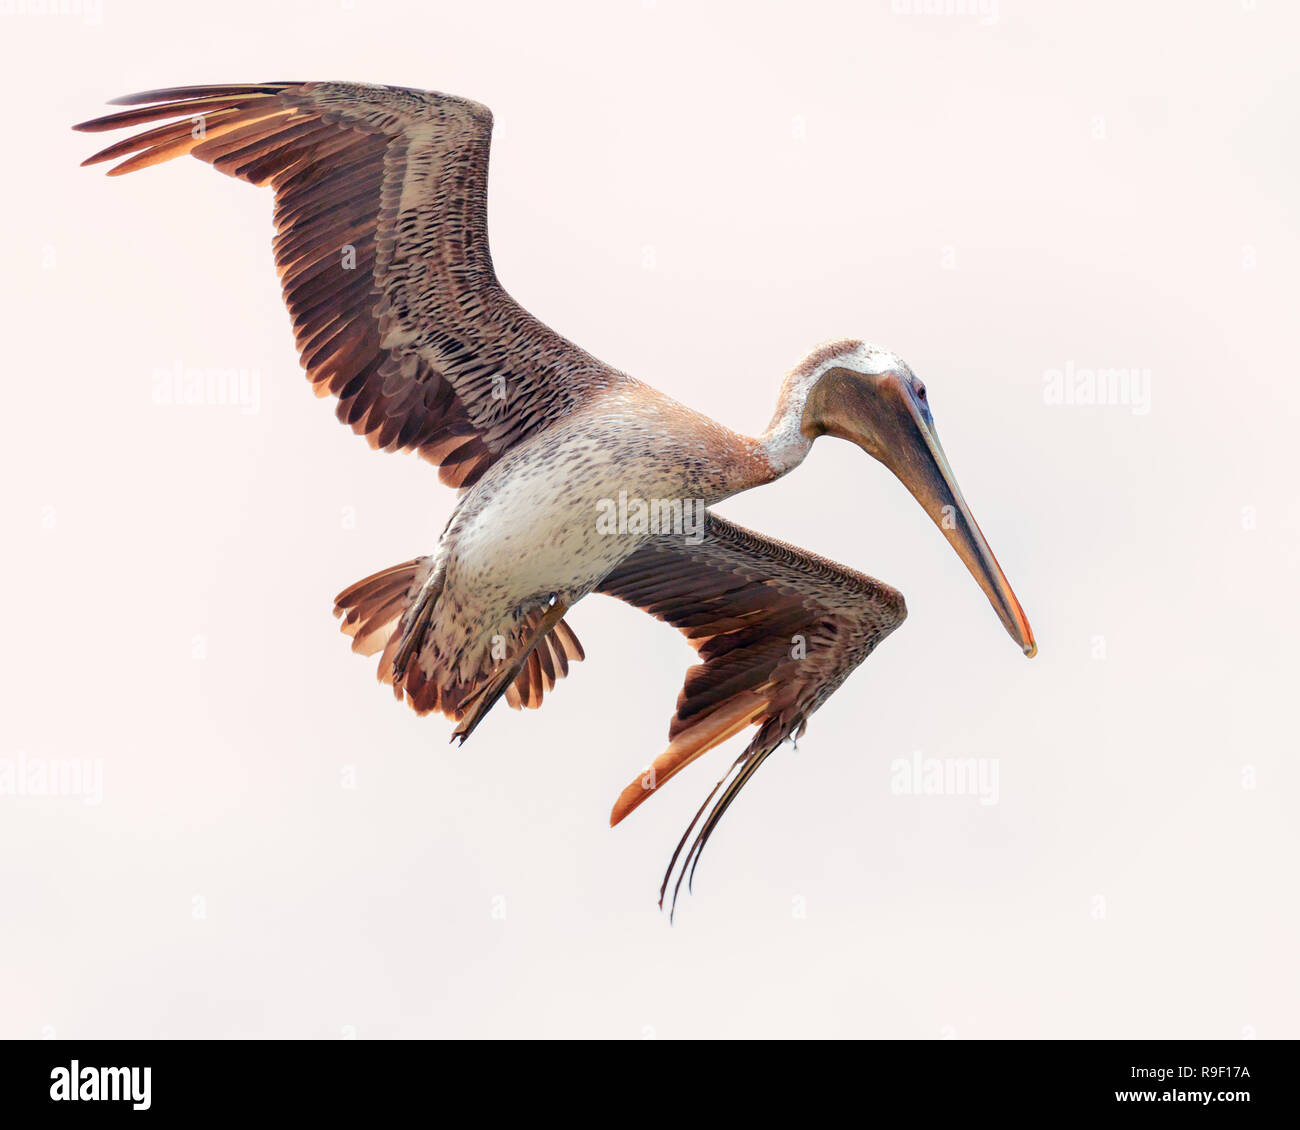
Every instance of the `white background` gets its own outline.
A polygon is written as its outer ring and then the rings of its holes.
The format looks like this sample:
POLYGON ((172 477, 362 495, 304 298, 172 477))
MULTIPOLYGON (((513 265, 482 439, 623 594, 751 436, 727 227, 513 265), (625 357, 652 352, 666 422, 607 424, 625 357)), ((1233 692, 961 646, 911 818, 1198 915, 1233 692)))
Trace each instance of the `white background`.
POLYGON ((916 15, 906 3, 695 6, 680 0, 529 4, 231 2, 199 8, 116 0, 59 15, 7 0, 0 21, 3 118, 5 514, 2 766, 88 758, 103 770, 103 797, 0 795, 0 1036, 520 1036, 1297 1037, 1297 577, 1300 519, 1296 496, 1297 13, 1283 2, 999 4, 974 14, 916 15), (172 84, 285 79, 360 79, 444 90, 486 101, 497 115, 490 220, 499 275, 526 307, 602 358, 751 434, 766 425, 783 372, 822 339, 858 335, 898 351, 927 383, 947 455, 1036 630, 1040 657, 1024 661, 956 557, 898 482, 854 448, 827 439, 789 479, 724 504, 725 515, 865 570, 905 591, 911 616, 814 719, 799 749, 772 757, 727 816, 671 929, 653 896, 677 835, 742 743, 713 752, 613 832, 606 817, 619 790, 660 750, 690 651, 672 629, 601 597, 571 614, 589 656, 536 714, 496 710, 463 751, 446 745, 450 725, 399 706, 336 631, 332 595, 364 574, 431 549, 454 499, 419 458, 376 455, 308 394, 269 253, 271 197, 187 160, 111 181, 76 165, 99 141, 68 130, 118 94, 172 84), (890 763, 922 756, 997 759, 1000 797, 894 795, 890 763), (1045 404, 1045 373, 1067 365, 1150 370, 1151 408, 1045 404), (260 409, 154 404, 156 371, 180 367, 257 370, 260 409))

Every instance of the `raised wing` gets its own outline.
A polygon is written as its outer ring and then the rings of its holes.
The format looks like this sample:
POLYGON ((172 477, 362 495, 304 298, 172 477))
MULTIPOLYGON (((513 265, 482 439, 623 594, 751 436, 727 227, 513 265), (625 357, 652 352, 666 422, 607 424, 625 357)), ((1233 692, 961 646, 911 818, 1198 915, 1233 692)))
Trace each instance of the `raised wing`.
POLYGON ((441 480, 454 487, 470 487, 503 452, 600 393, 630 380, 562 338, 523 310, 500 286, 493 269, 487 238, 486 197, 491 115, 486 107, 465 99, 401 88, 328 82, 182 87, 126 96, 115 103, 137 107, 73 127, 90 133, 165 121, 91 156, 85 164, 126 157, 109 175, 126 174, 188 153, 241 180, 275 188, 275 257, 302 362, 318 394, 338 396, 338 416, 378 449, 414 449, 439 467, 441 480))
POLYGON ((660 904, 687 839, 698 824, 701 828, 681 863, 672 905, 688 868, 692 876, 706 842, 736 795, 770 753, 787 738, 802 736, 808 719, 880 642, 906 618, 903 595, 883 583, 805 551, 745 529, 709 513, 703 540, 692 546, 679 535, 661 535, 645 545, 605 579, 597 590, 630 603, 679 628, 703 660, 688 670, 669 732, 670 744, 646 772, 623 791, 612 810, 611 825, 617 823, 693 760, 751 724, 760 729, 705 801, 677 845, 661 886, 660 904))

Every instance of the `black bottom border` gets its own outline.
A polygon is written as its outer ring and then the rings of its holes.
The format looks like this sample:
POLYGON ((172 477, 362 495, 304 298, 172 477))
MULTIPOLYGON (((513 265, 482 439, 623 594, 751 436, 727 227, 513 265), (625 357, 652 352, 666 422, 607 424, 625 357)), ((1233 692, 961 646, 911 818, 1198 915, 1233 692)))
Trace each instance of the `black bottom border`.
POLYGON ((923 1116, 1022 1113, 1050 1117, 1130 1110, 1186 1113, 1203 1109, 1238 1120, 1243 1113, 1292 1112, 1296 1107, 1297 1045, 1290 1041, 958 1041, 746 1043, 724 1047, 647 1040, 634 1047, 616 1042, 296 1041, 57 1040, 7 1042, 0 1052, 0 1114, 39 1118, 128 1116, 132 1119, 317 1112, 332 1120, 425 1112, 436 1117, 468 1102, 493 1118, 508 1117, 515 1102, 523 1117, 620 1117, 664 1103, 670 1119, 684 1089, 716 1088, 729 1111, 753 1101, 771 1118, 770 1101, 810 1105, 809 1117, 837 1098, 864 1115, 898 1110, 923 1116))

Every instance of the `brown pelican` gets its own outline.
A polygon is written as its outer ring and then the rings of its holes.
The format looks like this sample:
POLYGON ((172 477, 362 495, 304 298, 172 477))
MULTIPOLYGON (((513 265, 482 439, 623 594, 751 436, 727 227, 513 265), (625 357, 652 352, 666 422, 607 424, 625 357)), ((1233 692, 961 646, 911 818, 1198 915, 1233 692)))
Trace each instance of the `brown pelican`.
POLYGON ((160 89, 116 100, 130 109, 76 126, 90 133, 162 122, 97 152, 86 164, 124 158, 109 175, 134 171, 186 154, 275 192, 275 256, 301 359, 317 394, 338 396, 338 417, 379 449, 417 451, 461 496, 433 552, 373 574, 338 595, 335 610, 356 652, 380 655, 378 676, 421 713, 437 710, 457 723, 452 737, 465 740, 502 695, 511 706, 535 708, 584 651, 563 616, 592 591, 620 598, 679 628, 702 660, 687 672, 664 752, 619 797, 610 816, 614 825, 691 761, 751 725, 758 732, 698 811, 673 854, 659 899, 681 860, 674 896, 728 806, 764 760, 786 739, 801 736, 811 715, 907 614, 900 592, 868 576, 729 522, 705 508, 792 471, 822 434, 850 440, 889 468, 925 508, 983 589, 1006 630, 1029 657, 1036 651, 1028 621, 964 500, 937 438, 925 386, 894 353, 853 339, 821 345, 788 373, 770 427, 758 438, 740 435, 594 358, 529 315, 503 290, 494 273, 487 237, 486 192, 492 114, 480 103, 442 94, 358 83, 276 83, 160 89))

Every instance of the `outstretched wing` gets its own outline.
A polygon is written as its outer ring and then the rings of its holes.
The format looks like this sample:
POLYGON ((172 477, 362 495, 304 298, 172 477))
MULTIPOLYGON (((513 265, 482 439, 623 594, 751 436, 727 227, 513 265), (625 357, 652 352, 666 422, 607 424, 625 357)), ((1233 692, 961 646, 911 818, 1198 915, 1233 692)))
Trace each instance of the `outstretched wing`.
POLYGON ((275 256, 302 361, 318 394, 338 396, 338 416, 378 449, 414 449, 440 468, 440 478, 453 487, 471 486, 500 454, 599 393, 630 381, 532 318, 502 289, 494 273, 487 239, 486 196, 491 117, 488 108, 465 99, 401 88, 329 82, 186 87, 151 91, 115 100, 134 108, 73 127, 91 133, 165 121, 91 156, 85 164, 125 157, 109 174, 120 175, 189 153, 233 177, 275 189, 275 256))
POLYGON ((802 735, 809 717, 907 615, 902 594, 883 583, 792 546, 745 529, 709 513, 703 540, 692 545, 680 535, 662 535, 649 542, 606 577, 597 590, 630 603, 679 628, 703 660, 688 670, 669 732, 670 745, 641 777, 626 788, 614 805, 610 822, 615 825, 690 762, 751 724, 760 727, 751 742, 704 802, 674 852, 661 887, 660 905, 680 856, 682 865, 673 894, 673 906, 684 875, 693 872, 705 844, 736 795, 770 753, 785 739, 802 735), (700 831, 683 858, 682 847, 698 824, 700 831))

